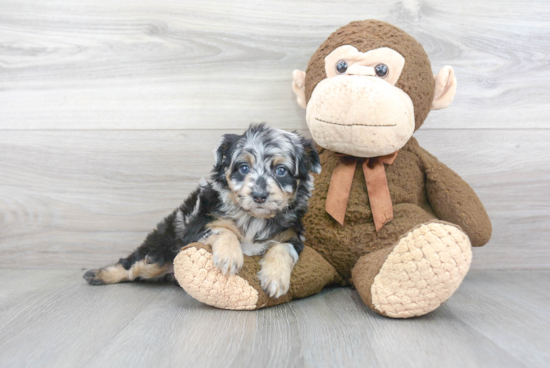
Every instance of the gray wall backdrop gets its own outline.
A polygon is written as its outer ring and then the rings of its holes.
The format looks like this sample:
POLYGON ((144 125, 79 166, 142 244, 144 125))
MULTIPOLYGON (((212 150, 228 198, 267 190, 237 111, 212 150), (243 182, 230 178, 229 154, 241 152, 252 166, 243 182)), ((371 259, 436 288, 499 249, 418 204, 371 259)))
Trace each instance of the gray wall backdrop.
POLYGON ((373 18, 387 21, 409 32, 422 43, 432 61, 434 73, 447 64, 454 66, 459 89, 454 103, 446 110, 432 112, 422 129, 414 134, 423 146, 466 179, 479 194, 493 220, 494 234, 489 246, 474 250, 473 269, 541 269, 550 267, 550 156, 548 148, 550 137, 550 1, 473 0, 451 1, 238 1, 68 0, 64 1, 0 0, 0 267, 93 267, 112 262, 137 247, 148 231, 192 190, 200 178, 207 175, 213 162, 212 150, 223 133, 243 131, 251 122, 265 121, 283 129, 296 129, 307 135, 304 111, 297 106, 291 89, 291 74, 294 69, 304 69, 312 53, 331 32, 353 20, 373 18))

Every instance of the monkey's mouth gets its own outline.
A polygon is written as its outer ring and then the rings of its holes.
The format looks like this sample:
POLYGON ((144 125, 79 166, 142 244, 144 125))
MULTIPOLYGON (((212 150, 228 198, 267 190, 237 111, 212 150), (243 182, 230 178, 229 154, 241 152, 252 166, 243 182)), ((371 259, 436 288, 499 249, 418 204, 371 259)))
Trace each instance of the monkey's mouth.
POLYGON ((323 120, 316 117, 315 116, 315 120, 317 120, 321 122, 333 125, 342 126, 353 126, 372 127, 394 127, 398 124, 389 124, 385 125, 379 124, 345 124, 327 121, 328 120, 323 120))

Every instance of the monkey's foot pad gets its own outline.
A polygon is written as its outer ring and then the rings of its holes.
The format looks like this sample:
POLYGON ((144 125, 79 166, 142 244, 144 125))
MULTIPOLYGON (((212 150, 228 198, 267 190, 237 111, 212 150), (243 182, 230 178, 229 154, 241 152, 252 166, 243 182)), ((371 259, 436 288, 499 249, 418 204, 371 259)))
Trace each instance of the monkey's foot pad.
POLYGON ((249 310, 256 309, 256 305, 258 300, 258 292, 243 278, 236 275, 226 276, 215 266, 212 260, 212 253, 201 247, 192 246, 182 250, 177 256, 174 261, 174 274, 179 283, 188 294, 203 303, 219 308, 237 310, 249 310))
POLYGON ((416 228, 400 240, 384 262, 371 287, 371 292, 373 305, 381 314, 396 318, 405 318, 423 315, 436 309, 456 291, 469 269, 472 257, 470 239, 458 227, 442 223, 429 223, 416 228))

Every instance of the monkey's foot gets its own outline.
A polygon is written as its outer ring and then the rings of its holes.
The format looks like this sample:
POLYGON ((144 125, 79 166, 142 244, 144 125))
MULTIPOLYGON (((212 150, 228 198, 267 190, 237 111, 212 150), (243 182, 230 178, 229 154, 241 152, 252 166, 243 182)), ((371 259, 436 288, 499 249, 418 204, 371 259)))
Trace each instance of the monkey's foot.
POLYGON ((219 308, 237 310, 251 310, 257 308, 258 297, 258 291, 253 287, 244 279, 237 275, 225 275, 214 265, 212 251, 210 246, 199 243, 193 243, 182 249, 174 261, 174 274, 181 287, 190 295, 201 302, 219 308))
POLYGON ((303 298, 320 292, 328 284, 341 282, 342 278, 330 264, 319 254, 309 247, 305 247, 291 273, 289 291, 278 297, 270 297, 262 287, 258 275, 261 269, 260 256, 245 256, 243 266, 238 274, 225 276, 214 264, 211 246, 200 243, 193 243, 183 248, 174 260, 174 276, 182 287, 194 298, 204 303, 218 308, 238 310, 251 310, 269 307, 285 303, 293 299, 303 298))
POLYGON ((381 315, 396 318, 407 318, 426 314, 436 309, 456 291, 469 269, 472 257, 470 241, 466 234, 455 225, 439 222, 430 222, 417 227, 404 236, 394 247, 380 250, 364 256, 358 261, 352 272, 353 281, 362 298, 369 307, 381 315))

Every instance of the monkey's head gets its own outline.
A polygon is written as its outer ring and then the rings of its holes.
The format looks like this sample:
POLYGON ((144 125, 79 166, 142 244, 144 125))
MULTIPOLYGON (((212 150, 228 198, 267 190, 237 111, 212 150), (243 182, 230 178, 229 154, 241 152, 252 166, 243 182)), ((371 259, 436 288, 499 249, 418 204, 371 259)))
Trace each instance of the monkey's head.
POLYGON ((421 126, 431 109, 441 109, 450 106, 456 91, 456 80, 452 67, 446 66, 436 75, 432 74, 430 61, 422 46, 412 37, 400 29, 384 22, 373 20, 353 22, 337 30, 321 45, 311 58, 305 73, 296 69, 293 73, 293 89, 296 94, 299 105, 307 110, 306 120, 314 140, 322 147, 334 151, 359 157, 374 157, 393 153, 405 145, 416 129, 421 126))

